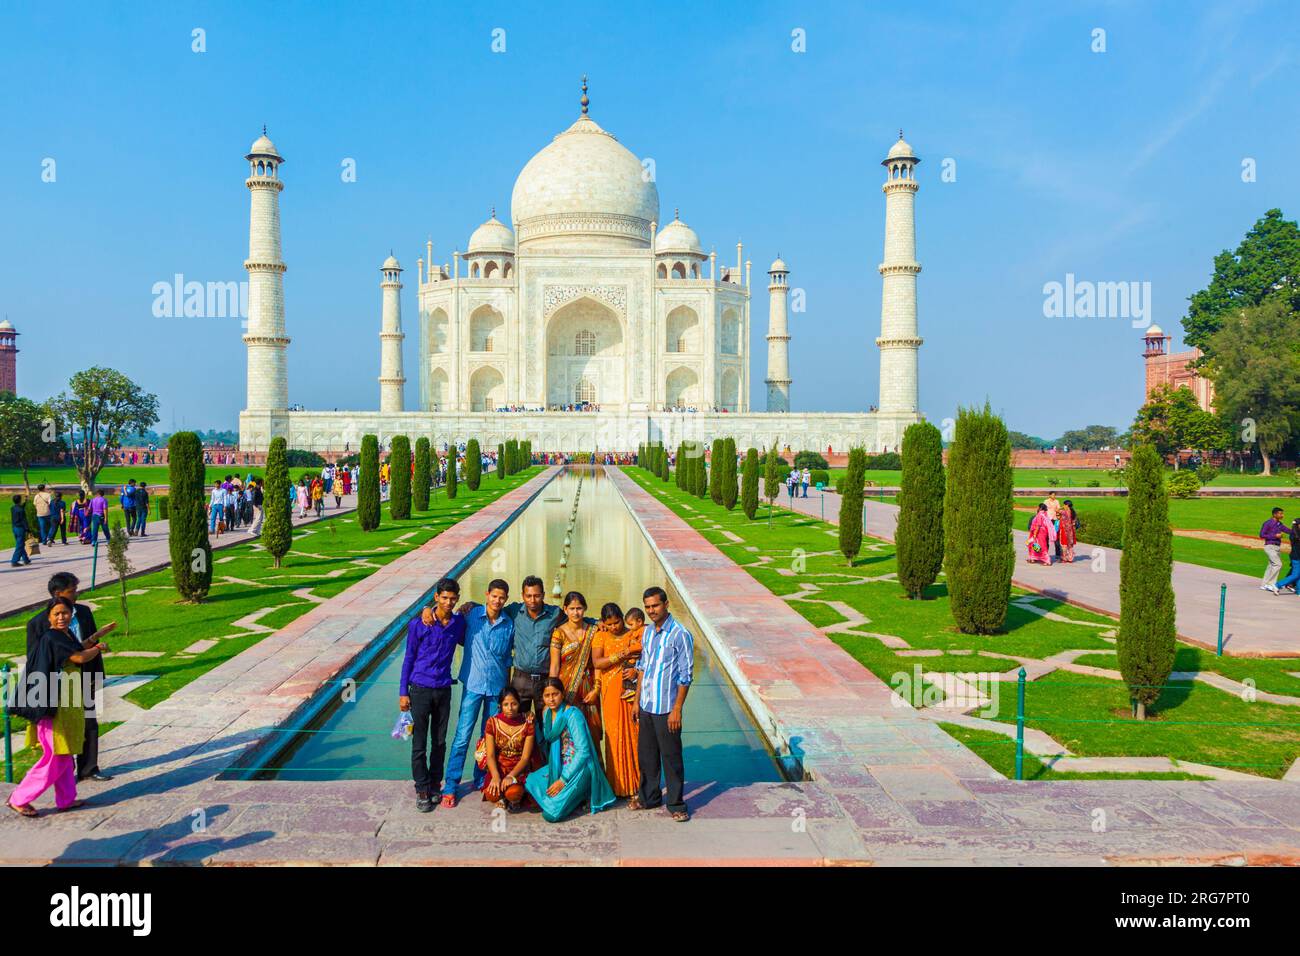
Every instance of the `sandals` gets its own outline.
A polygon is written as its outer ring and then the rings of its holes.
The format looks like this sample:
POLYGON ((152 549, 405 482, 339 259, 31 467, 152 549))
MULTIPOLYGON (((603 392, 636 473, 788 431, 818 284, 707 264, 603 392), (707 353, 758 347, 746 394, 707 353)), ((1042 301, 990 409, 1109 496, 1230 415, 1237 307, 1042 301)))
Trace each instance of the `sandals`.
POLYGON ((21 816, 29 818, 35 818, 39 816, 39 812, 29 804, 26 804, 21 807, 16 806, 7 801, 6 804, 10 810, 21 816))
POLYGON ((685 811, 677 811, 671 813, 671 817, 674 822, 682 823, 690 821, 690 814, 685 811))
POLYGON ((646 809, 641 803, 638 796, 635 795, 630 797, 626 809, 634 811, 641 811, 646 809))
POLYGON ((441 806, 445 808, 454 808, 456 805, 456 796, 452 794, 443 794, 441 801, 441 806))

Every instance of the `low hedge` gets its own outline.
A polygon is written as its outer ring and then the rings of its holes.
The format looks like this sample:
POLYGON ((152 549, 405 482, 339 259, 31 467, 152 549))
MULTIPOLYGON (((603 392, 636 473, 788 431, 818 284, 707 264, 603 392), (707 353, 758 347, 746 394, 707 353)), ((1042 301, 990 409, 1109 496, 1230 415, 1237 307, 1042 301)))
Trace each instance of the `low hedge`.
POLYGON ((1098 511, 1094 513, 1079 515, 1076 536, 1080 542, 1118 549, 1122 549, 1123 519, 1120 515, 1107 511, 1098 511))
POLYGON ((810 482, 814 487, 820 483, 825 487, 830 485, 829 473, 827 470, 817 469, 811 471, 810 482))

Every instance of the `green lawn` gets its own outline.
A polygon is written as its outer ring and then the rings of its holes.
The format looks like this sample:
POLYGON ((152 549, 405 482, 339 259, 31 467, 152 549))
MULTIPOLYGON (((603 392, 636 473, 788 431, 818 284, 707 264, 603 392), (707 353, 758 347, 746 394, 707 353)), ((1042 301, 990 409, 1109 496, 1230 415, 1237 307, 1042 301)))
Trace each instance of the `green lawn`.
MULTIPOLYGON (((626 472, 771 591, 786 596, 801 594, 789 604, 818 628, 847 623, 848 629, 827 634, 872 673, 894 686, 918 664, 926 671, 1004 672, 1020 666, 994 653, 1039 660, 1066 650, 1113 651, 1116 621, 1042 596, 1014 590, 1004 633, 989 636, 963 635, 954 629, 943 577, 928 590, 926 601, 907 601, 897 585, 893 546, 867 537, 851 568, 838 552, 836 528, 819 520, 782 509, 775 510, 769 527, 765 508, 752 523, 738 506, 734 512, 688 495, 631 467, 626 472), (903 657, 873 634, 902 638, 910 648, 942 650, 938 657, 903 657), (827 602, 841 603, 866 620, 848 625, 846 614, 827 602)), ((1130 716, 1123 684, 1059 671, 1031 684, 1027 700, 1031 722, 1080 755, 1158 755, 1234 768, 1268 777, 1280 777, 1300 753, 1300 708, 1249 703, 1200 683, 1174 688, 1158 701, 1151 720, 1139 724, 1130 716)), ((1278 661, 1237 660, 1225 665, 1195 648, 1179 645, 1177 670, 1216 669, 1238 679, 1252 677, 1260 689, 1300 697, 1300 680, 1286 676, 1288 671, 1300 671, 1300 658, 1278 661)), ((1014 685, 1000 686, 999 720, 1014 720, 1014 685)), ((1103 666, 1115 667, 1113 655, 1097 655, 1103 666)), ((1165 780, 1170 774, 1139 774, 1165 780)))
MULTIPOLYGON (((97 476, 96 484, 102 486, 120 486, 132 478, 152 486, 156 485, 165 486, 169 479, 169 467, 165 465, 112 466, 102 469, 97 476)), ((71 466, 38 467, 29 470, 28 479, 33 489, 40 483, 65 486, 78 486, 80 482, 75 469, 71 466)), ((205 481, 213 483, 228 475, 237 475, 242 479, 250 475, 260 478, 265 470, 260 466, 230 465, 210 465, 205 467, 205 481)), ((22 486, 22 471, 13 468, 0 468, 0 485, 22 486)), ((290 474, 295 480, 303 473, 319 474, 320 467, 290 467, 290 474)))
MULTIPOLYGON (((110 652, 105 663, 111 675, 140 673, 158 676, 126 696, 139 707, 153 706, 205 672, 259 642, 267 634, 245 631, 231 623, 264 608, 276 608, 257 622, 272 628, 281 628, 316 605, 294 591, 306 589, 318 597, 332 597, 533 477, 540 470, 535 466, 504 481, 486 477, 476 493, 463 484, 453 502, 441 491, 435 494, 428 512, 413 512, 411 519, 394 522, 384 503, 380 528, 366 534, 359 529, 354 512, 294 529, 293 547, 278 570, 272 567, 272 559, 253 541, 214 553, 214 582, 208 600, 199 605, 178 604, 169 568, 127 581, 128 590, 145 589, 148 593, 129 596, 130 634, 122 626, 107 640, 114 651, 161 652, 160 657, 125 657, 110 652), (215 646, 189 654, 185 650, 203 639, 216 639, 215 646), (400 542, 396 538, 415 532, 400 542)), ((13 659, 25 655, 25 626, 33 611, 0 619, 0 656, 13 659)), ((97 624, 121 620, 120 591, 115 582, 81 594, 81 600, 95 603, 97 624)), ((23 723, 15 720, 17 735, 23 723)))
MULTIPOLYGON (((1015 468, 1014 473, 1014 485, 1019 488, 1049 488, 1051 479, 1058 480, 1060 488, 1073 487, 1087 487, 1090 481, 1099 482, 1098 487, 1113 487, 1117 483, 1106 470, 1081 469, 1015 468)), ((1289 487, 1296 484, 1295 478, 1289 474, 1266 477, 1251 473, 1243 474, 1225 471, 1212 482, 1210 487, 1289 487)), ((895 487, 899 485, 902 472, 892 471, 868 470, 865 475, 868 481, 895 487)), ((829 470, 832 487, 836 478, 846 473, 844 468, 833 468, 829 470)))

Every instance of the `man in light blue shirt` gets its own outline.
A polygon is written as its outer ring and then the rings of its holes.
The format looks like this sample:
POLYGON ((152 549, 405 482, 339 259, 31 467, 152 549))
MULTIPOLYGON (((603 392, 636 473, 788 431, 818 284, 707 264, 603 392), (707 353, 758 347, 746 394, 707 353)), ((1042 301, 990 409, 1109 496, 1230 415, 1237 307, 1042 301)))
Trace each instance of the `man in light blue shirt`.
MULTIPOLYGON (((476 722, 480 725, 476 739, 485 733, 487 719, 499 712, 499 696, 507 685, 514 644, 513 620, 502 612, 509 594, 508 584, 499 578, 489 582, 484 605, 475 605, 466 616, 465 639, 460 670, 461 698, 454 739, 444 778, 442 803, 443 807, 454 807, 467 753, 476 722)), ((476 766, 473 774, 474 790, 481 789, 487 773, 476 766)))
POLYGON ((667 785, 667 808, 674 822, 686 822, 690 818, 684 798, 684 771, 681 736, 683 707, 693 676, 693 636, 668 613, 668 598, 663 588, 655 586, 644 590, 643 605, 648 621, 642 637, 642 651, 636 667, 639 672, 638 757, 640 772, 639 793, 628 802, 631 810, 653 809, 663 804, 664 794, 661 785, 661 773, 667 785))

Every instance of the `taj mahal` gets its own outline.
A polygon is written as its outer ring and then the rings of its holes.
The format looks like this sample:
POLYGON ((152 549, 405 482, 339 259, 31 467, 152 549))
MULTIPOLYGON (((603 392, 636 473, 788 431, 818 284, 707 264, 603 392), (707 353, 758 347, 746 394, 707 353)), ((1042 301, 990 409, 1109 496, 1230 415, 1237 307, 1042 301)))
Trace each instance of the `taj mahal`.
POLYGON ((330 412, 291 410, 288 388, 286 309, 279 209, 283 157, 264 131, 247 154, 251 203, 248 271, 247 405, 240 417, 240 448, 260 452, 278 435, 293 448, 331 453, 357 449, 361 435, 427 437, 436 443, 478 439, 489 448, 509 438, 530 439, 536 451, 629 451, 644 443, 735 437, 738 448, 781 446, 839 452, 860 444, 871 451, 896 450, 906 427, 918 420, 918 347, 914 205, 918 159, 901 134, 886 156, 883 290, 879 338, 879 401, 871 412, 795 411, 790 371, 789 268, 779 255, 768 269, 766 404, 762 411, 750 409, 751 264, 737 242, 734 262, 721 262, 677 213, 662 226, 658 187, 641 160, 590 117, 585 77, 578 118, 525 163, 514 184, 508 225, 493 212, 449 262, 435 263, 430 240, 417 261, 418 409, 406 409, 401 298, 403 268, 391 253, 380 268, 378 410, 330 412))

